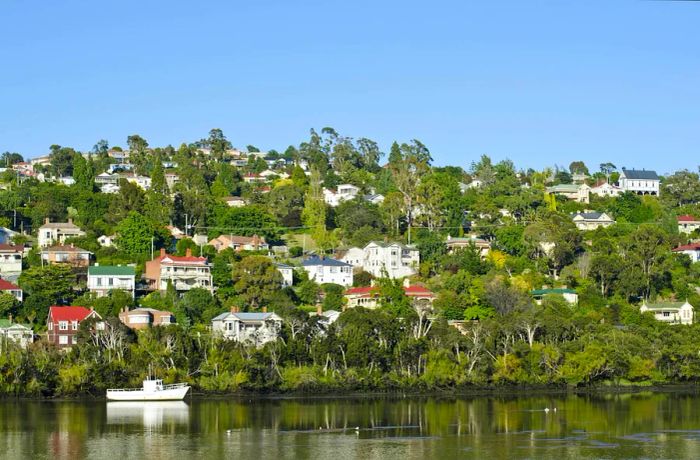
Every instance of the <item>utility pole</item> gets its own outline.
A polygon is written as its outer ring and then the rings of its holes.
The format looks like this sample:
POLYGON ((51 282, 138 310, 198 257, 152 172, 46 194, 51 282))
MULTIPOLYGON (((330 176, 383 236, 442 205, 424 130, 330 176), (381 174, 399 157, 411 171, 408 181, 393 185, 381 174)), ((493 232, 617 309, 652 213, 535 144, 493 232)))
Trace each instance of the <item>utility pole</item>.
POLYGON ((152 235, 151 240, 151 260, 153 260, 154 256, 154 238, 152 235))
POLYGON ((185 235, 187 238, 188 234, 188 214, 185 214, 185 235))

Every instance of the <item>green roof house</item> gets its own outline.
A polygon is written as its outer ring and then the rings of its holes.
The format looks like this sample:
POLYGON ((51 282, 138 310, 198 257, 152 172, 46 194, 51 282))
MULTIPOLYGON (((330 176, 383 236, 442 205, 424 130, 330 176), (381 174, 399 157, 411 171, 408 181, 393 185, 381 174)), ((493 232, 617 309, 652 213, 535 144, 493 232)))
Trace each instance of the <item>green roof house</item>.
POLYGON ((96 265, 88 267, 88 289, 92 292, 96 293, 98 297, 106 296, 111 291, 116 289, 127 291, 134 297, 135 285, 135 268, 132 266, 121 265, 115 266, 105 266, 96 265))

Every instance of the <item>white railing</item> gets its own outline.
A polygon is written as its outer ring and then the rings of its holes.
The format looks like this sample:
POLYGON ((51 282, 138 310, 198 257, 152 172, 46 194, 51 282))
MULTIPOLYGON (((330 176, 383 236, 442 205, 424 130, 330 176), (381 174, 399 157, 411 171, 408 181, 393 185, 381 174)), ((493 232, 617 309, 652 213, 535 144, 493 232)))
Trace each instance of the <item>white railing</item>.
MULTIPOLYGON (((176 389, 187 387, 189 385, 186 383, 177 383, 173 384, 163 385, 158 388, 157 387, 158 391, 176 389)), ((107 391, 112 392, 125 392, 144 391, 144 388, 132 388, 130 389, 107 389, 107 391)))

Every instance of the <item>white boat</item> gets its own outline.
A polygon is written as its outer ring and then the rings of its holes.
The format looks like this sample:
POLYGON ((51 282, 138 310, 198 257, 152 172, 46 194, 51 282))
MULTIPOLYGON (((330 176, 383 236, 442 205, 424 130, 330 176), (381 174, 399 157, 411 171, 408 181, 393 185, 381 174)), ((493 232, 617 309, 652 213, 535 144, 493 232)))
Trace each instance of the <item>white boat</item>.
POLYGON ((164 385, 161 379, 148 379, 143 381, 143 387, 140 389, 107 389, 106 396, 108 400, 121 401, 156 401, 183 400, 190 388, 187 384, 183 383, 164 385))

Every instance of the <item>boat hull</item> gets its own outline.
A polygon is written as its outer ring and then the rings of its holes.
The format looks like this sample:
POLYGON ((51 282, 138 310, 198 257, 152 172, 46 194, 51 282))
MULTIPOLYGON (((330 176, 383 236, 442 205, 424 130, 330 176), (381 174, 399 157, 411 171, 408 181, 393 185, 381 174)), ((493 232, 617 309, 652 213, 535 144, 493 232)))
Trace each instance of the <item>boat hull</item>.
POLYGON ((180 388, 166 389, 155 391, 134 390, 120 391, 107 390, 106 396, 108 400, 117 401, 164 401, 183 400, 190 388, 188 385, 180 388))

